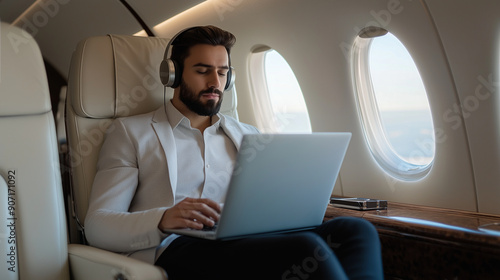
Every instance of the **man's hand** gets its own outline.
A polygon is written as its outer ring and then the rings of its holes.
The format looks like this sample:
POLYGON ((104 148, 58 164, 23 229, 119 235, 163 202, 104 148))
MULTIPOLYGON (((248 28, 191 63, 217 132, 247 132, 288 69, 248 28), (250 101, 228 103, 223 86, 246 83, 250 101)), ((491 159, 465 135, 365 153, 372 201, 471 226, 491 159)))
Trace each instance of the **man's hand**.
POLYGON ((186 198, 171 208, 166 210, 163 215, 158 227, 160 230, 165 231, 168 229, 185 228, 202 229, 204 225, 211 227, 214 226, 215 222, 219 220, 221 209, 218 203, 209 199, 186 198))

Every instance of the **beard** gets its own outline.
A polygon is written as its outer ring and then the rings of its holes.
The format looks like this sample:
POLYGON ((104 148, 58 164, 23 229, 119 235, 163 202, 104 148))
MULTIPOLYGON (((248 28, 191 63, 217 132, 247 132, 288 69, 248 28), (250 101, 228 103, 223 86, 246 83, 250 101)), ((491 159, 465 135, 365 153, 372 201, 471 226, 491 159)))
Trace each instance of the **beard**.
POLYGON ((197 94, 181 79, 180 90, 180 100, 193 112, 199 115, 204 116, 211 116, 216 115, 219 111, 221 107, 223 96, 223 94, 220 90, 213 88, 206 89, 201 91, 197 94), (206 93, 215 93, 219 95, 219 99, 217 102, 214 100, 209 100, 204 104, 201 100, 202 95, 206 93))

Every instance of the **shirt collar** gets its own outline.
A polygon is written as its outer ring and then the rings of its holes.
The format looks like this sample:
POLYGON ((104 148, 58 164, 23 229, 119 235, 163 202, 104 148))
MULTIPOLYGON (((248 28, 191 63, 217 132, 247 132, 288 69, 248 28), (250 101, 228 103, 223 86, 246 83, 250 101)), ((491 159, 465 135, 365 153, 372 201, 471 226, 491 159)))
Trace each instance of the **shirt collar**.
POLYGON ((168 120, 172 128, 173 129, 174 129, 180 124, 183 119, 188 119, 174 107, 171 100, 166 104, 166 112, 168 120))
MULTIPOLYGON (((181 124, 181 122, 188 126, 187 127, 191 128, 190 122, 188 118, 183 115, 178 109, 174 107, 171 100, 166 104, 166 112, 168 120, 172 128, 173 129, 174 129, 181 124)), ((220 113, 218 113, 212 117, 212 125, 213 127, 214 125, 217 130, 220 126, 220 113)))

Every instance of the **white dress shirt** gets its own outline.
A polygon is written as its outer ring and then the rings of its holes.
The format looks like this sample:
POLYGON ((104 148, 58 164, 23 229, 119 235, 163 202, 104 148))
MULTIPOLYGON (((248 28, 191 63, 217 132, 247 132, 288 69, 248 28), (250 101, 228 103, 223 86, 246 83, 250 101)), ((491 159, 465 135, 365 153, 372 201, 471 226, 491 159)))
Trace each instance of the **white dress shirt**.
POLYGON ((191 127, 190 121, 175 108, 170 101, 167 105, 167 116, 173 131, 175 142, 177 148, 178 176, 178 184, 175 195, 175 204, 188 197, 195 198, 208 198, 220 203, 224 202, 226 191, 228 186, 237 152, 235 145, 220 126, 220 118, 216 115, 212 117, 212 125, 205 129, 203 134, 197 129, 191 127))
MULTIPOLYGON (((190 121, 175 108, 171 102, 167 102, 166 113, 170 124, 172 128, 177 149, 178 179, 178 185, 174 195, 176 204, 184 199, 188 197, 195 198, 208 198, 223 205, 237 153, 237 149, 232 141, 226 134, 220 125, 220 118, 216 115, 212 117, 212 125, 205 129, 203 134, 197 129, 191 127, 190 121)), ((176 239, 180 235, 171 234, 159 246, 155 257, 159 257, 172 241, 176 239)))

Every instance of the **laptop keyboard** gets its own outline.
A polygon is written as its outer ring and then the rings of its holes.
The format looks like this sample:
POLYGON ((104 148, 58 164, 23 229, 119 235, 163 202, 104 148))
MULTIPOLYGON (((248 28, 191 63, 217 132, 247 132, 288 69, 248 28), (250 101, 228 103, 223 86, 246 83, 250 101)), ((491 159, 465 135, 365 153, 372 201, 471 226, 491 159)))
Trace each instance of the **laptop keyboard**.
POLYGON ((209 226, 204 225, 203 229, 201 230, 204 231, 215 231, 218 225, 218 223, 215 223, 214 226, 211 227, 209 226))

